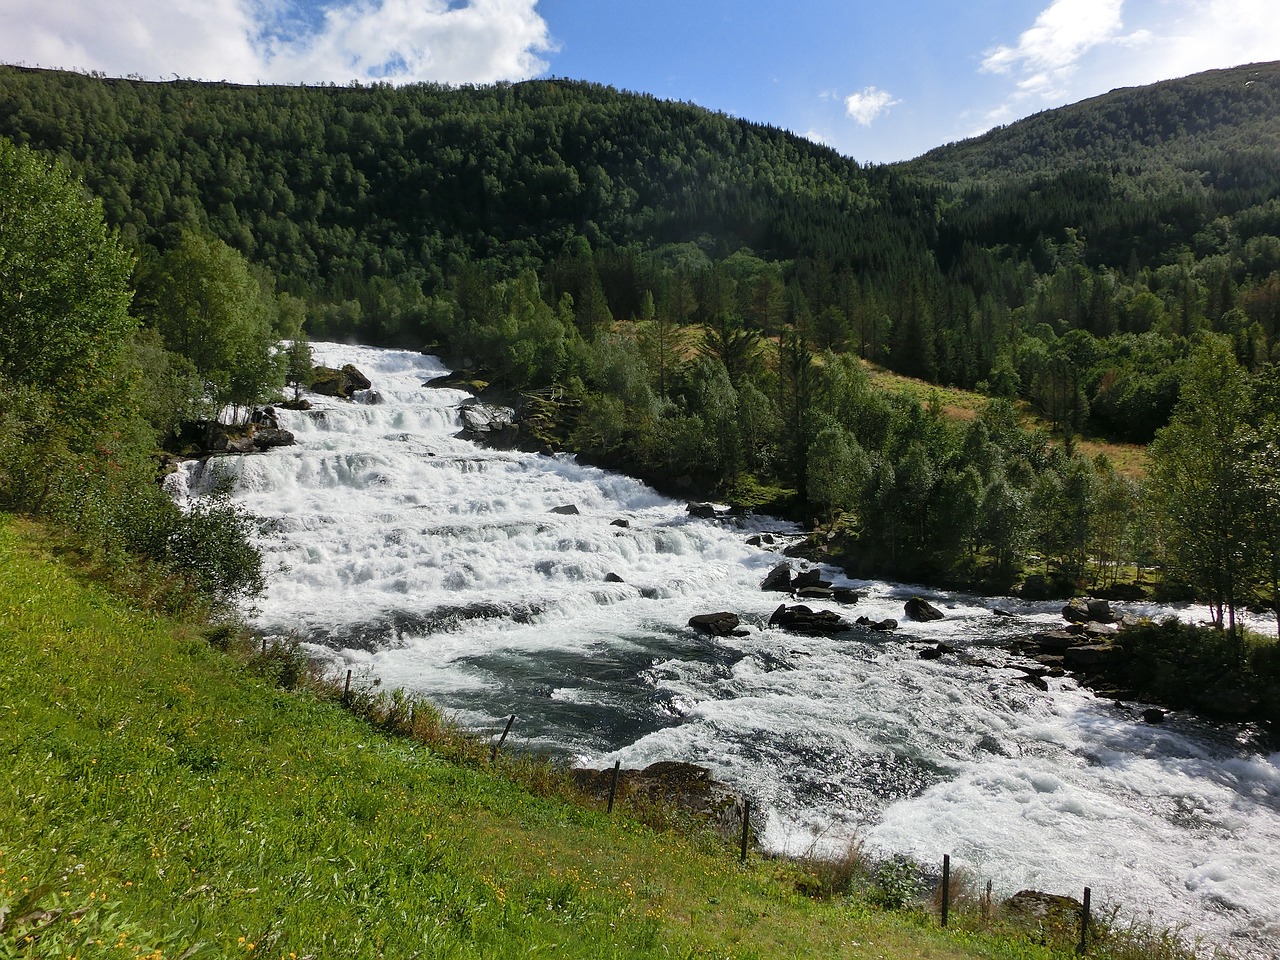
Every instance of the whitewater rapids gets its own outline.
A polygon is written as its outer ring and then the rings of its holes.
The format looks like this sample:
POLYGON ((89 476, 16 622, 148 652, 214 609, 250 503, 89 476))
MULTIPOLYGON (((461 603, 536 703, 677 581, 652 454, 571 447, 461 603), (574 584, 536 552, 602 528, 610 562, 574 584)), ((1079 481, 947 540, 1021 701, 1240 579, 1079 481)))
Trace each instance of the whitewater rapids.
POLYGON ((176 483, 180 497, 208 490, 216 471, 233 476, 235 500, 259 518, 271 584, 251 616, 259 629, 298 636, 339 670, 426 695, 465 725, 490 730, 515 713, 512 741, 598 766, 638 767, 669 758, 703 764, 766 811, 765 846, 780 853, 841 852, 855 836, 867 847, 939 864, 943 854, 1003 894, 1030 887, 1079 897, 1085 885, 1123 912, 1252 957, 1280 956, 1280 759, 1252 748, 1245 732, 1175 715, 1158 727, 1062 678, 1044 692, 1021 681, 1003 641, 1061 622, 1060 605, 994 600, 828 574, 863 594, 843 615, 903 619, 902 600, 921 593, 947 614, 940 622, 904 625, 894 634, 807 638, 766 626, 781 595, 762 593, 759 582, 782 556, 745 543, 752 533, 794 534, 787 525, 765 519, 739 523, 691 519, 684 507, 636 481, 558 457, 486 450, 456 437, 466 393, 422 386, 448 370, 429 355, 316 342, 315 361, 331 367, 353 362, 374 384, 352 402, 312 396, 312 411, 279 413, 297 446, 188 464, 176 483), (685 625, 692 615, 723 610, 739 614, 748 636, 710 639, 685 625), (920 644, 945 641, 971 656, 919 660, 920 644), (551 512, 572 503, 576 516, 551 512))

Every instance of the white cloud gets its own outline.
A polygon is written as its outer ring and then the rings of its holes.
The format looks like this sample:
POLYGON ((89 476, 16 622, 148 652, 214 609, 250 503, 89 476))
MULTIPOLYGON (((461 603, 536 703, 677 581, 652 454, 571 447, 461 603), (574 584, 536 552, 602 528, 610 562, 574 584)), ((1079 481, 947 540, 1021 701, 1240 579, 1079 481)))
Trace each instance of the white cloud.
POLYGON ((874 86, 870 86, 845 98, 846 113, 860 124, 867 126, 894 106, 902 102, 891 94, 874 86))
POLYGON ((1074 102, 1124 86, 1142 85, 1216 68, 1280 59, 1280 18, 1276 15, 1275 0, 1054 0, 1014 44, 986 51, 980 71, 1013 79, 1013 84, 999 104, 985 111, 986 127, 1015 120, 1031 110, 1074 102))
POLYGON ((537 0, 470 0, 462 4, 439 0, 350 0, 327 7, 317 26, 282 29, 278 18, 288 7, 279 0, 138 0, 117 6, 105 17, 96 0, 0 0, 0 21, 7 25, 0 42, 0 61, 158 78, 177 75, 199 79, 287 83, 362 80, 467 82, 481 83, 534 76, 548 67, 540 55, 553 51, 547 25, 535 9, 537 0))
POLYGON ((1122 0, 1056 0, 1039 15, 1031 28, 1022 33, 1016 46, 1000 46, 986 53, 981 67, 982 71, 1003 74, 1018 73, 1017 88, 1021 96, 1052 97, 1061 93, 1083 56, 1098 45, 1117 41, 1124 26, 1121 17, 1122 0))

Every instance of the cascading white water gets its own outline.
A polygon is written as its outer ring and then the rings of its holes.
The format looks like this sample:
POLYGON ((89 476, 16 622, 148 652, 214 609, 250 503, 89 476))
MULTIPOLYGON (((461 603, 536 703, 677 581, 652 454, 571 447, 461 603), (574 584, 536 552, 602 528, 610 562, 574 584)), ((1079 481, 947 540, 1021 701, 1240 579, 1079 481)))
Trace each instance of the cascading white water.
POLYGON ((766 846, 789 853, 838 852, 855 835, 875 849, 939 863, 943 852, 1005 893, 1026 887, 1077 895, 1086 884, 1131 917, 1184 927, 1188 933, 1260 958, 1280 954, 1280 755, 1264 756, 1236 742, 1237 732, 1178 717, 1155 727, 1063 678, 1046 693, 1022 682, 1001 642, 1060 621, 1059 605, 987 600, 878 582, 853 582, 864 597, 845 616, 902 617, 903 598, 923 592, 947 613, 942 622, 905 624, 895 634, 807 638, 766 626, 780 598, 758 587, 780 555, 745 543, 751 532, 789 530, 765 519, 738 524, 690 519, 683 504, 663 498, 639 482, 555 457, 488 451, 456 438, 463 392, 422 387, 445 369, 434 357, 318 342, 315 361, 331 366, 354 363, 375 385, 353 403, 314 397, 314 410, 280 415, 298 446, 189 465, 184 482, 198 493, 216 469, 234 476, 236 500, 263 520, 263 545, 273 574, 254 618, 262 629, 301 635, 316 652, 394 687, 425 694, 469 726, 488 727, 515 713, 514 738, 600 766, 676 759, 702 763, 767 809, 766 846), (712 640, 685 626, 691 615, 721 610, 741 615, 747 636, 712 640), (919 641, 957 646, 963 655, 919 660, 919 641), (572 503, 576 516, 551 512, 572 503))

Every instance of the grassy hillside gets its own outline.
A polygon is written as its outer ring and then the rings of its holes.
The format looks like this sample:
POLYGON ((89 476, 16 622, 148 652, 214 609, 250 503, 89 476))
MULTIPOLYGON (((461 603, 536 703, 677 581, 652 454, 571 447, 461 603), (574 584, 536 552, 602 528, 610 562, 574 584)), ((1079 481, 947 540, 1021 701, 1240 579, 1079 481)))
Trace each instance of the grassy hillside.
POLYGON ((320 696, 281 691, 192 629, 129 608, 38 549, 38 531, 5 517, 0 520, 0 658, 6 673, 0 751, 0 957, 511 957, 542 953, 559 957, 742 957, 1047 958, 1066 954, 991 933, 943 932, 925 914, 882 912, 853 897, 816 901, 796 893, 799 867, 753 857, 745 867, 718 841, 656 833, 624 818, 534 795, 498 771, 455 765, 411 738, 387 736, 320 696))

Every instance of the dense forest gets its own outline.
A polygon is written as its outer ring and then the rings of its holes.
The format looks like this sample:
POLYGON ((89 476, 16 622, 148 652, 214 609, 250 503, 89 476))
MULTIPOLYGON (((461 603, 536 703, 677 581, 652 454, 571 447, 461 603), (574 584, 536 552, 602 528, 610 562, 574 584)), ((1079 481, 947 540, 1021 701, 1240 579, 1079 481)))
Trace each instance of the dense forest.
MULTIPOLYGON (((345 337, 438 350, 509 392, 540 396, 556 412, 560 441, 584 455, 682 489, 815 519, 840 532, 852 562, 882 574, 982 579, 1006 586, 1027 575, 1102 590, 1159 566, 1163 590, 1184 590, 1216 603, 1226 623, 1241 602, 1275 605, 1280 535, 1267 521, 1280 427, 1273 363, 1280 358, 1280 64, 1261 64, 1117 92, 941 148, 909 164, 866 167, 792 134, 685 105, 589 84, 554 80, 469 88, 431 86, 280 87, 130 80, 0 67, 0 136, 29 177, 83 185, 131 267, 118 362, 149 373, 130 408, 156 444, 173 441, 184 421, 244 410, 308 376, 305 337, 345 337), (871 389, 868 362, 936 384, 975 389, 991 398, 976 420, 955 422, 934 403, 871 389), (1146 481, 1078 454, 1083 433, 1154 445, 1146 481), (1020 428, 1018 407, 1035 409, 1051 432, 1020 428)), ((47 322, 26 343, 0 343, 0 386, 36 411, 60 407, 17 358, 58 325, 47 322)), ((48 496, 10 473, 0 492, 8 504, 42 504, 48 496)), ((23 300, 20 259, 3 248, 6 310, 23 300)), ((4 441, 20 435, 26 414, 4 425, 4 441)), ((69 439, 58 455, 91 455, 69 439)))

